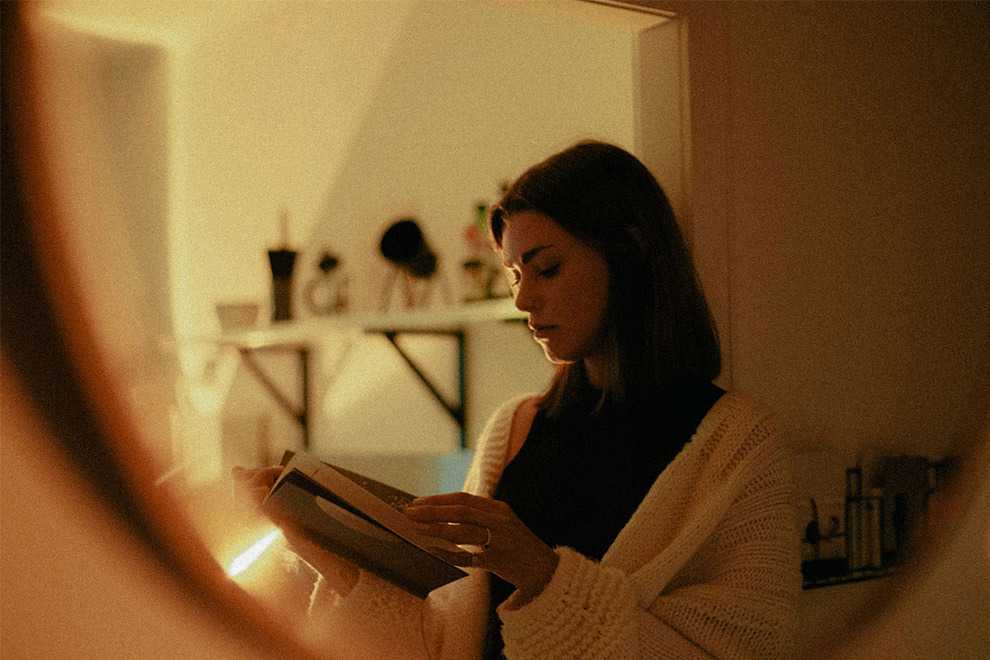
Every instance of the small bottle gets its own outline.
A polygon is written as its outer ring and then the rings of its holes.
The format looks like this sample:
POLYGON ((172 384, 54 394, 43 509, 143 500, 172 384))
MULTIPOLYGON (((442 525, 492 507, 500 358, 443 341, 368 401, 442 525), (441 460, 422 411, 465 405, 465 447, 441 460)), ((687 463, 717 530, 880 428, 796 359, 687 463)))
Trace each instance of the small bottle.
POLYGON ((337 292, 337 284, 334 273, 339 265, 340 261, 337 257, 328 252, 324 252, 318 264, 319 274, 307 283, 304 293, 304 298, 311 312, 316 315, 323 316, 335 311, 337 292))
POLYGON ((492 291, 490 271, 492 267, 487 254, 488 250, 484 237, 487 231, 487 219, 488 205, 483 202, 476 202, 474 222, 465 229, 464 236, 470 250, 470 256, 462 260, 463 291, 462 296, 463 302, 475 302, 490 298, 492 291))
POLYGON ((858 467, 846 469, 845 527, 845 538, 846 544, 847 566, 850 572, 862 569, 864 565, 862 475, 862 470, 858 467))
POLYGON ((874 488, 870 490, 870 495, 866 503, 867 520, 865 525, 867 541, 867 564, 870 568, 878 569, 883 567, 883 532, 884 518, 883 493, 881 489, 874 488))

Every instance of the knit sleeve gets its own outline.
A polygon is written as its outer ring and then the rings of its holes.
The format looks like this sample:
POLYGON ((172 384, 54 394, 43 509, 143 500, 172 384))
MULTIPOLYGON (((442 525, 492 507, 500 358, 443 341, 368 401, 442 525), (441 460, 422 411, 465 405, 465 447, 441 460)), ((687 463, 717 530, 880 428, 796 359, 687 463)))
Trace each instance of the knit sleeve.
MULTIPOLYGON (((775 435, 761 447, 750 468, 739 468, 746 476, 741 491, 732 501, 716 528, 648 609, 656 620, 680 634, 705 653, 698 657, 735 658, 789 658, 793 653, 797 622, 797 601, 801 586, 799 545, 794 514, 790 459, 779 437, 775 435)), ((663 635, 645 631, 641 638, 645 657, 669 657, 658 653, 664 641, 663 635)))
POLYGON ((736 448, 692 471, 682 463, 681 487, 692 482, 694 492, 667 499, 667 507, 686 507, 671 538, 658 541, 655 528, 634 540, 648 538, 659 546, 650 551, 650 559, 637 570, 596 562, 566 548, 558 548, 559 568, 544 591, 529 604, 514 610, 512 598, 500 608, 507 657, 516 660, 612 659, 779 658, 792 654, 800 579, 791 492, 789 459, 774 432, 763 423, 750 427, 749 441, 740 441, 736 448))
POLYGON ((364 571, 350 594, 343 598, 338 597, 321 579, 317 583, 311 602, 310 617, 317 645, 327 652, 328 657, 344 657, 356 660, 370 660, 385 658, 426 660, 427 656, 423 633, 425 609, 425 602, 364 571))
POLYGON ((357 584, 347 597, 338 598, 329 590, 318 585, 312 601, 310 628, 313 645, 331 657, 352 660, 460 660, 477 657, 483 639, 487 589, 487 575, 477 572, 431 592, 425 600, 421 600, 366 572, 362 572, 357 584))

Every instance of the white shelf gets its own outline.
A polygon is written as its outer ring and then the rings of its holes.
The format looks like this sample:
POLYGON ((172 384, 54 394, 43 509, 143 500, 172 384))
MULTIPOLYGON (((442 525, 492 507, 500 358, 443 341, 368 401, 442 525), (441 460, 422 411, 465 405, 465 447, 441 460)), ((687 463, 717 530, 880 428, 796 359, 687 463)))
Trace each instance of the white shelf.
POLYGON ((466 444, 466 382, 464 336, 461 332, 469 325, 483 322, 525 319, 527 315, 516 308, 511 297, 452 306, 422 309, 405 309, 393 312, 317 317, 273 323, 263 328, 182 336, 163 339, 164 344, 178 347, 198 344, 236 351, 244 364, 284 411, 302 427, 304 448, 309 446, 310 407, 309 400, 309 356, 318 344, 342 333, 350 333, 352 340, 355 332, 390 334, 425 332, 456 334, 459 343, 457 368, 460 385, 457 401, 451 402, 441 395, 431 381, 390 335, 389 340, 424 384, 460 427, 462 449, 466 444), (299 358, 299 378, 298 387, 301 404, 296 406, 293 395, 271 379, 255 359, 254 352, 264 349, 295 353, 299 358))
POLYGON ((181 338, 181 342, 209 343, 230 347, 251 349, 269 346, 306 345, 322 340, 332 333, 351 330, 371 332, 456 331, 468 325, 488 321, 526 319, 526 314, 517 309, 511 297, 451 306, 421 309, 406 309, 382 313, 351 314, 338 316, 314 317, 288 321, 276 322, 262 328, 190 336, 181 338))

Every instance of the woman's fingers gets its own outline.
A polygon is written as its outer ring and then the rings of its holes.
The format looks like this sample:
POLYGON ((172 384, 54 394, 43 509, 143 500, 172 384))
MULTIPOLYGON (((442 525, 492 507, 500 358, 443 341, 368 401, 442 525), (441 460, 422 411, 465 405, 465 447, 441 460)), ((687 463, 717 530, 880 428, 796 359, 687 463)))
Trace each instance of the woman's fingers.
POLYGON ((450 563, 460 566, 472 566, 492 572, 517 587, 527 599, 542 591, 557 566, 557 555, 524 524, 504 502, 465 493, 452 493, 415 499, 405 510, 405 514, 419 525, 424 534, 445 538, 457 544, 478 546, 479 551, 475 553, 443 553, 450 563))
POLYGON ((490 538, 491 533, 488 528, 482 525, 451 523, 417 523, 417 529, 422 535, 442 538, 457 544, 466 544, 480 546, 484 545, 490 538))
POLYGON ((468 552, 452 552, 437 548, 430 548, 431 552, 453 565, 461 567, 469 567, 475 565, 475 555, 468 552))
MULTIPOLYGON (((417 498, 403 511, 407 516, 418 523, 429 524, 450 523, 473 526, 482 530, 503 526, 515 516, 504 502, 460 492, 417 498)), ((483 543, 488 535, 487 531, 479 538, 476 532, 467 531, 472 537, 459 542, 472 543, 483 543)))
POLYGON ((255 504, 260 505, 283 470, 280 466, 257 469, 247 469, 239 467, 233 468, 232 475, 237 483, 255 504))
POLYGON ((494 499, 474 495, 463 492, 450 493, 420 497, 413 500, 409 505, 410 508, 416 508, 424 506, 465 506, 486 511, 495 511, 502 503, 494 499))
POLYGON ((470 506, 459 505, 437 506, 432 505, 428 506, 409 506, 403 512, 411 519, 419 523, 449 523, 468 524, 486 527, 496 524, 497 518, 490 513, 470 506))
POLYGON ((276 466, 257 469, 248 469, 240 467, 234 467, 232 470, 232 476, 241 483, 250 486, 272 486, 282 471, 281 467, 276 466))

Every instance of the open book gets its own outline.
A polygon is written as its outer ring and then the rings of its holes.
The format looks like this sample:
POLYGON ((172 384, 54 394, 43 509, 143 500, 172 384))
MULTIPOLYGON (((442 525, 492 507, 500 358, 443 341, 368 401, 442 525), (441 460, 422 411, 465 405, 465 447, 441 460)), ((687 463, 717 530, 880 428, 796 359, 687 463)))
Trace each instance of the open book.
POLYGON ((286 452, 282 462, 283 470, 261 506, 263 510, 278 526, 304 533, 313 542, 421 598, 434 589, 465 576, 466 572, 435 555, 435 548, 459 553, 462 549, 444 539, 425 536, 417 532, 415 524, 400 511, 414 496, 359 474, 330 465, 302 452, 286 452))

